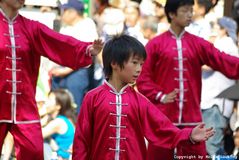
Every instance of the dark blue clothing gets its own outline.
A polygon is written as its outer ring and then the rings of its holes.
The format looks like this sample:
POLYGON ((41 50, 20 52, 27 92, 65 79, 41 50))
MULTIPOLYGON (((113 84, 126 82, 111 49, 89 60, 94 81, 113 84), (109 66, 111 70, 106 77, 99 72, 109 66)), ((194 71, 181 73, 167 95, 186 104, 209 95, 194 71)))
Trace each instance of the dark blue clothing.
POLYGON ((80 108, 84 95, 88 90, 89 84, 89 68, 81 68, 81 69, 74 71, 70 74, 62 78, 63 77, 52 77, 52 81, 51 88, 53 90, 60 88, 68 89, 72 94, 75 102, 77 106, 77 113, 79 113, 80 108))

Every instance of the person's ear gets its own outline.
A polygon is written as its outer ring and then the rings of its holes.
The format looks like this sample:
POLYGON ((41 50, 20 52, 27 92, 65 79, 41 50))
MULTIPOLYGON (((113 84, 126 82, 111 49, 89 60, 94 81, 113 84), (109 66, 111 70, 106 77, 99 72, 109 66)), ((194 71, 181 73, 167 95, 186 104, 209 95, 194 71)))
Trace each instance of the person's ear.
POLYGON ((118 68, 118 64, 115 62, 111 62, 111 66, 113 70, 118 68))

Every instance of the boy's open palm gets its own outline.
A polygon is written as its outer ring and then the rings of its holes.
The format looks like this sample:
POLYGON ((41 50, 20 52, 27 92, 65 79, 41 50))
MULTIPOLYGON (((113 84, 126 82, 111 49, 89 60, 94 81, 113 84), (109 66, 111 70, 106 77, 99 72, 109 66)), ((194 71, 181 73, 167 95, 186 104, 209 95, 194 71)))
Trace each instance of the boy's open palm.
POLYGON ((209 138, 213 136, 215 132, 212 127, 209 128, 205 128, 205 124, 200 124, 198 125, 194 128, 193 129, 191 135, 191 140, 195 142, 205 141, 209 139, 207 138, 209 138))

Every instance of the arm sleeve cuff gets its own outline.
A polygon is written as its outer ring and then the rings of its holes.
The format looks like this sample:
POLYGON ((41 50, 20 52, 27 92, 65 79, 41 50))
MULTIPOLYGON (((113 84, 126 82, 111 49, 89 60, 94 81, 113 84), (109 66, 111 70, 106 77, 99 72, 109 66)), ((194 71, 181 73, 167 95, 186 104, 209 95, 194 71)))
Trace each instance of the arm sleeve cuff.
POLYGON ((162 94, 163 96, 162 92, 158 92, 155 98, 155 99, 157 102, 160 98, 161 100, 162 94))
POLYGON ((92 44, 91 44, 87 46, 86 51, 86 55, 88 56, 92 56, 90 52, 90 48, 92 47, 92 44))

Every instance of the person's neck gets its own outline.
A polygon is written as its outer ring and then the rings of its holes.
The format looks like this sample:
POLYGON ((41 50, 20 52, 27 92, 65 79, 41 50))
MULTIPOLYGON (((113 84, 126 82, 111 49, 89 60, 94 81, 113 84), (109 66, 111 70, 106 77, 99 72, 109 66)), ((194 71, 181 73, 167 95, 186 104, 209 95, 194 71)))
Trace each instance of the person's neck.
POLYGON ((57 110, 58 111, 54 111, 51 115, 51 116, 54 120, 59 114, 59 111, 57 110))
POLYGON ((184 30, 184 27, 181 27, 172 23, 171 23, 170 27, 171 29, 178 38, 184 30))
POLYGON ((0 3, 0 8, 4 13, 6 17, 10 20, 11 20, 18 14, 18 10, 15 10, 11 9, 3 3, 0 3))
POLYGON ((127 84, 122 83, 118 78, 111 78, 108 80, 108 84, 109 82, 114 88, 117 92, 120 92, 123 87, 127 85, 127 84))

